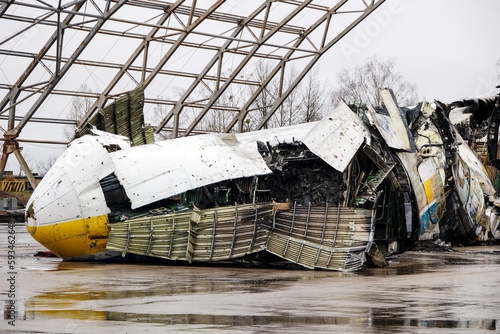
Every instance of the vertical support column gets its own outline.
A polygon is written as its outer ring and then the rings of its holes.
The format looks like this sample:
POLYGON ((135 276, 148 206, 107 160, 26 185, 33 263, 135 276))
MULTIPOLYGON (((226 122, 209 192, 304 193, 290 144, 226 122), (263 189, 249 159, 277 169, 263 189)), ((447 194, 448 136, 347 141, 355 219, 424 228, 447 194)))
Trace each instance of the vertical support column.
MULTIPOLYGON (((16 147, 16 143, 13 143, 12 138, 6 137, 4 133, 5 142, 4 140, 3 148, 2 157, 0 161, 0 182, 3 178, 3 177, 8 159, 9 156, 13 151, 16 147)), ((8 130, 14 129, 15 123, 15 101, 11 96, 10 100, 11 107, 9 111, 8 126, 8 130)), ((11 95, 16 97, 18 89, 12 91, 16 95, 11 95)))
POLYGON ((17 147, 13 152, 17 159, 30 183, 34 190, 35 188, 36 190, 37 184, 35 178, 26 162, 23 157, 19 149, 17 147))
POLYGON ((2 156, 0 162, 0 181, 4 180, 3 179, 3 177, 5 170, 6 164, 8 160, 8 155, 5 151, 5 147, 6 143, 4 141, 4 151, 2 154, 2 156))

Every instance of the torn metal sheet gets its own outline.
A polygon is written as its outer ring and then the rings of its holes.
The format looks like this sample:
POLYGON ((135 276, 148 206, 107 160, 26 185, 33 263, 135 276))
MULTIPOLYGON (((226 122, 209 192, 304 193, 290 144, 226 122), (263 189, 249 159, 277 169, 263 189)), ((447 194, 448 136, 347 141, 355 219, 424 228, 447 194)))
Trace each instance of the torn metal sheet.
POLYGON ((127 253, 157 257, 172 260, 177 260, 193 262, 208 262, 235 259, 264 249, 268 238, 268 232, 272 224, 273 213, 277 210, 279 205, 271 203, 264 203, 260 204, 251 204, 200 210, 196 208, 192 211, 132 219, 110 224, 110 234, 107 248, 121 252, 123 257, 127 253))
POLYGON ((419 231, 419 240, 433 240, 437 238, 439 234, 439 221, 443 215, 446 202, 444 195, 444 190, 438 170, 437 166, 432 158, 424 160, 416 153, 400 152, 398 154, 410 178, 413 190, 418 206, 418 214, 420 226, 419 231))
POLYGON ((390 116, 394 130, 403 144, 403 149, 407 151, 414 152, 415 150, 415 146, 412 135, 409 129, 406 119, 398 105, 395 97, 393 93, 390 89, 381 89, 380 93, 383 103, 387 110, 390 116))
POLYGON ((437 224, 444 214, 446 198, 445 199, 444 187, 436 164, 434 158, 426 158, 418 167, 418 172, 425 191, 427 202, 428 202, 424 216, 421 216, 421 228, 420 226, 421 235, 425 235, 426 231, 431 224, 437 224))
POLYGON ((295 141, 303 141, 303 138, 315 127, 318 122, 311 122, 307 123, 285 126, 278 128, 265 129, 256 131, 237 133, 235 134, 237 139, 240 143, 248 143, 260 141, 264 143, 268 143, 272 146, 278 145, 280 143, 291 143, 295 141))
POLYGON ((485 225, 484 209, 485 211, 484 195, 479 182, 475 174, 469 166, 463 159, 459 158, 456 166, 454 169, 454 174, 456 182, 456 187, 459 198, 467 214, 471 224, 471 228, 476 230, 476 235, 484 234, 485 225))
POLYGON ((475 177, 480 184, 482 189, 487 196, 494 196, 496 191, 490 179, 487 174, 484 166, 479 160, 476 154, 471 150, 469 146, 464 143, 461 139, 458 146, 458 152, 460 157, 467 165, 473 172, 475 177))
POLYGON ((267 245, 267 250, 276 255, 291 262, 299 264, 307 268, 319 268, 346 271, 359 270, 365 261, 365 253, 370 249, 373 238, 373 211, 365 209, 344 207, 327 207, 294 207, 287 211, 280 212, 273 221, 273 227, 267 245))
POLYGON ((127 93, 101 110, 86 123, 80 126, 80 131, 75 134, 76 138, 82 137, 83 135, 92 133, 94 128, 105 131, 109 133, 125 136, 129 138, 133 146, 141 145, 154 142, 154 132, 151 126, 145 124, 143 111, 144 101, 144 86, 138 85, 135 89, 127 93))
POLYGON ((391 118, 389 115, 385 115, 378 112, 370 105, 368 105, 368 113, 367 115, 370 122, 373 125, 377 128, 383 138, 386 142, 388 146, 396 149, 407 150, 410 148, 403 142, 393 126, 391 118))
POLYGON ((365 140, 369 140, 370 136, 369 131, 364 124, 359 116, 354 113, 342 100, 336 109, 315 125, 313 129, 304 137, 303 142, 310 150, 337 170, 343 172, 365 140))
POLYGON ((175 139, 148 145, 144 145, 125 150, 110 153, 115 168, 114 172, 130 200, 133 209, 182 193, 188 190, 225 180, 249 176, 260 175, 272 173, 259 153, 255 141, 245 144, 239 143, 234 135, 227 135, 209 134, 175 139))
POLYGON ((432 116, 435 110, 427 103, 424 103, 421 108, 421 115, 413 122, 412 129, 415 146, 418 153, 422 158, 433 158, 438 166, 443 186, 446 182, 446 174, 445 170, 447 166, 446 154, 441 134, 435 124, 434 124, 432 116))

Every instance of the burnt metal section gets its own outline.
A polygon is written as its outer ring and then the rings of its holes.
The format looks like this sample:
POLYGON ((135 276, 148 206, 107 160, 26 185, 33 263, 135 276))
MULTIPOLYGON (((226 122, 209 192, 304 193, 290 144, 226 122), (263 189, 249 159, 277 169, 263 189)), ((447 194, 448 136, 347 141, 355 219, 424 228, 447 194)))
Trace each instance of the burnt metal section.
POLYGON ((440 232, 440 239, 447 243, 452 243, 456 245, 467 245, 473 243, 475 236, 473 227, 462 205, 460 205, 460 201, 456 192, 457 191, 453 191, 446 197, 446 210, 439 224, 440 232))
POLYGON ((123 187, 120 183, 115 174, 113 173, 100 180, 100 185, 102 189, 107 205, 111 212, 109 215, 111 219, 110 220, 111 222, 120 218, 115 218, 115 216, 119 216, 123 212, 130 211, 131 209, 130 202, 127 196, 123 187))
POLYGON ((456 137, 455 132, 451 123, 448 117, 446 116, 445 111, 441 103, 437 102, 437 107, 433 114, 431 115, 431 119, 438 130, 440 134, 443 144, 443 148, 445 152, 446 160, 446 167, 448 168, 454 165, 456 161, 456 154, 457 150, 456 141, 456 137))
POLYGON ((487 142, 489 163, 495 167, 495 168, 500 169, 500 162, 498 148, 498 133, 500 122, 500 95, 496 97, 495 103, 490 119, 488 129, 488 137, 487 142))
POLYGON ((260 152, 273 172, 272 174, 224 181, 189 191, 181 196, 182 205, 195 206, 204 209, 219 206, 231 205, 235 203, 242 204, 256 203, 270 201, 285 202, 291 204, 296 203, 303 205, 323 206, 328 205, 332 206, 344 202, 344 193, 347 188, 344 174, 336 170, 314 154, 301 142, 281 143, 275 146, 260 143, 260 152))

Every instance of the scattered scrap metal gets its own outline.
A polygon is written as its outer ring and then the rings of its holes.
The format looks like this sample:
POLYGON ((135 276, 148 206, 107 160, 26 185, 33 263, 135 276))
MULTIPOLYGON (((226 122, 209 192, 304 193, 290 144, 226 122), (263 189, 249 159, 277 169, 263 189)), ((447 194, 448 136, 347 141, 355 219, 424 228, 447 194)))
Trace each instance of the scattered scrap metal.
POLYGON ((304 267, 337 270, 359 270, 365 261, 367 253, 381 251, 385 254, 407 250, 417 241, 440 240, 457 244, 491 239, 499 226, 498 213, 500 201, 496 195, 499 185, 498 123, 500 112, 498 96, 484 102, 462 101, 449 105, 438 102, 421 104, 411 109, 399 107, 391 90, 383 89, 383 106, 352 109, 343 102, 320 122, 239 134, 212 134, 193 136, 131 147, 128 138, 93 129, 92 134, 74 140, 41 182, 31 198, 26 212, 28 229, 36 240, 61 257, 68 259, 91 259, 131 254, 190 262, 286 260, 304 267), (450 120, 450 113, 462 115, 456 126, 450 120), (485 152, 480 161, 471 147, 485 152))

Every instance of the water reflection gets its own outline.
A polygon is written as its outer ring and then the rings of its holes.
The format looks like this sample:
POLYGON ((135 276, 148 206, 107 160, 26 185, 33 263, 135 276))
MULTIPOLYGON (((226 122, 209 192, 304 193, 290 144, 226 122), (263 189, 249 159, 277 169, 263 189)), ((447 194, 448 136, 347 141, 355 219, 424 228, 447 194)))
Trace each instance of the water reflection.
POLYGON ((140 323, 171 325, 212 325, 233 327, 235 331, 240 327, 282 325, 348 325, 356 327, 370 328, 382 332, 398 331, 414 327, 433 328, 458 328, 492 330, 500 329, 497 327, 496 320, 423 320, 381 316, 377 316, 377 309, 372 309, 369 316, 336 317, 322 316, 273 315, 221 315, 199 314, 146 314, 125 312, 76 310, 27 311, 27 318, 41 321, 51 319, 78 319, 140 323))
MULTIPOLYGON (((182 295, 191 294, 211 295, 215 298, 225 293, 237 294, 266 292, 281 289, 288 284, 297 282, 305 276, 288 277, 252 278, 246 276, 241 279, 241 273, 235 272, 222 277, 219 272, 214 272, 213 278, 195 279, 199 273, 191 268, 179 268, 180 270, 160 278, 155 281, 144 278, 140 285, 130 283, 131 277, 125 277, 117 284, 106 284, 94 282, 90 284, 70 284, 51 291, 40 293, 26 301, 23 319, 41 321, 60 319, 75 321, 108 321, 119 322, 121 326, 131 324, 188 325, 225 326, 237 331, 247 327, 264 326, 274 327, 279 326, 325 326, 358 328, 360 332, 368 330, 375 333, 407 332, 414 328, 457 328, 491 330, 499 329, 497 319, 468 319, 452 320, 445 314, 455 308, 468 306, 455 302, 448 302, 441 300, 438 304, 433 300, 406 300, 404 305, 394 307, 394 295, 402 294, 408 291, 408 287, 400 288, 394 287, 385 295, 366 296, 365 305, 373 304, 388 305, 384 307, 342 307, 341 314, 327 311, 320 312, 321 316, 315 316, 316 312, 299 314, 294 308, 282 308, 278 305, 271 310, 265 302, 262 309, 255 309, 252 315, 238 315, 231 311, 226 314, 161 314, 161 308, 150 307, 152 313, 124 312, 106 310, 107 306, 127 305, 131 310, 137 310, 133 305, 153 304, 168 296, 183 299, 182 295), (434 319, 414 319, 414 314, 407 309, 418 306, 424 308, 431 312, 434 319), (270 314, 263 314, 265 309, 270 314)), ((210 312, 211 310, 194 307, 195 312, 210 312)), ((441 291, 447 287, 429 287, 429 290, 441 291)), ((304 305, 300 305, 299 310, 303 309, 304 305)), ((422 289, 416 286, 415 290, 422 289)))
MULTIPOLYGON (((360 271, 345 273, 324 271, 292 270, 285 268, 247 268, 240 266, 189 266, 162 262, 108 263, 90 263, 62 262, 58 259, 44 258, 39 259, 26 255, 20 257, 19 280, 21 288, 28 288, 31 292, 26 299, 18 300, 18 317, 20 325, 31 322, 47 324, 40 331, 58 332, 52 327, 64 323, 60 332, 85 332, 89 324, 99 327, 108 322, 118 330, 127 331, 128 326, 152 329, 159 325, 178 325, 177 329, 188 330, 204 325, 207 332, 218 332, 223 329, 229 332, 246 331, 253 332, 272 331, 285 332, 302 329, 306 333, 312 328, 322 332, 335 331, 365 333, 437 332, 436 328, 443 328, 446 333, 456 332, 455 328, 500 330, 500 319, 493 320, 499 307, 498 280, 492 273, 500 271, 500 256, 456 253, 436 254, 410 252, 393 258, 389 268, 364 268, 360 271), (489 273, 489 277, 483 280, 481 275, 489 273)), ((28 243, 19 242, 20 253, 29 251, 28 243)), ((7 301, 4 293, 1 300, 7 301)), ((4 305, 4 318, 7 310, 4 305)))

